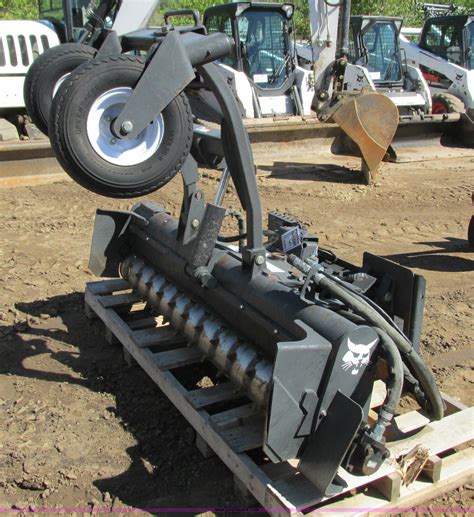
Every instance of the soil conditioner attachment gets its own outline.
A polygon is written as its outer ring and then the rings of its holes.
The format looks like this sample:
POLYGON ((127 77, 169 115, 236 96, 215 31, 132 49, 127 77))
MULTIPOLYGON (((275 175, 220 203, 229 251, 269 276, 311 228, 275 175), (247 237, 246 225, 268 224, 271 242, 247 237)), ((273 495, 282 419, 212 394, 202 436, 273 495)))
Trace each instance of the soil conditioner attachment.
POLYGON ((94 274, 111 277, 122 276, 140 296, 210 362, 241 393, 253 402, 264 417, 264 453, 273 463, 300 457, 300 469, 322 494, 335 494, 342 488, 336 473, 341 466, 355 474, 368 475, 377 470, 388 456, 384 434, 395 413, 402 391, 411 393, 432 419, 443 418, 443 401, 430 372, 418 353, 425 285, 423 278, 396 264, 366 253, 362 267, 354 267, 320 246, 317 238, 292 217, 271 211, 264 230, 251 148, 237 102, 218 66, 213 61, 231 53, 234 40, 219 32, 210 36, 173 31, 165 36, 147 63, 131 56, 97 59, 71 73, 62 84, 53 102, 50 137, 59 161, 74 179, 93 192, 115 197, 134 197, 157 190, 180 171, 185 191, 179 220, 172 217, 165 207, 145 201, 139 203, 129 212, 98 210, 89 265, 94 274), (193 125, 193 116, 186 94, 197 74, 216 98, 223 116, 220 131, 193 125), (198 164, 222 169, 221 181, 213 203, 206 203, 198 185, 198 164), (370 398, 375 380, 381 378, 387 385, 386 397, 376 422, 368 418, 370 398), (232 179, 243 213, 222 207, 228 180, 232 179), (239 225, 235 236, 222 235, 221 227, 225 217, 233 217, 239 225))

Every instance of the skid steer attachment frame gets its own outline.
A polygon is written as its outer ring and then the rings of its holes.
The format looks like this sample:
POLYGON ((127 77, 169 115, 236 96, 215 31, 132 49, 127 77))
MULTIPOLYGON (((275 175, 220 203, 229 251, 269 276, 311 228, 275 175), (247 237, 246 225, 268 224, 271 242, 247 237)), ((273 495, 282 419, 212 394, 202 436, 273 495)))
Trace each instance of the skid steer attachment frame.
MULTIPOLYGON (((223 115, 220 138, 223 147, 215 146, 218 135, 207 136, 202 129, 195 131, 195 144, 201 152, 189 151, 181 169, 184 191, 180 218, 175 220, 165 208, 149 202, 138 203, 130 213, 101 211, 98 215, 90 264, 95 274, 121 275, 150 307, 169 321, 232 385, 252 402, 263 417, 264 434, 263 451, 273 463, 300 457, 302 471, 321 494, 333 494, 343 488, 335 476, 341 466, 361 475, 374 473, 388 456, 384 434, 395 413, 404 381, 433 419, 443 418, 443 403, 433 378, 405 333, 391 319, 407 312, 397 302, 384 310, 373 300, 379 295, 388 300, 396 286, 386 276, 396 279, 396 266, 367 264, 366 270, 348 264, 318 247, 318 239, 296 220, 275 212, 269 214, 268 230, 264 230, 251 146, 234 96, 213 60, 231 52, 233 42, 223 34, 206 35, 168 33, 114 122, 109 122, 119 140, 134 137, 192 81, 195 69, 215 95, 223 115), (245 214, 239 214, 239 235, 226 240, 220 233, 224 216, 230 215, 222 205, 225 187, 212 203, 206 204, 198 187, 198 166, 195 156, 224 153, 213 160, 228 169, 245 214), (369 423, 368 413, 373 384, 379 374, 376 365, 382 358, 388 367, 386 396, 376 423, 369 423), (239 248, 225 245, 239 240, 239 248), (272 238, 264 244, 263 234, 272 238)), ((80 71, 83 82, 91 80, 80 71)), ((412 292, 408 300, 417 300, 412 292)))

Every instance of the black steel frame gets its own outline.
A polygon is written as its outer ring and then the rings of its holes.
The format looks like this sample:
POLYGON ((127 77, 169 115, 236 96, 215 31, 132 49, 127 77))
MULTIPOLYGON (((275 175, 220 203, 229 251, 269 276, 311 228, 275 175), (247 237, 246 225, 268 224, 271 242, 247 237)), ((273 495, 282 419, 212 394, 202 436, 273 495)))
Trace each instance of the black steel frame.
MULTIPOLYGON (((261 206, 255 174, 255 167, 249 137, 243 123, 239 107, 218 66, 211 62, 233 50, 233 41, 226 35, 219 33, 208 36, 203 36, 195 33, 181 34, 173 30, 165 38, 149 61, 129 100, 113 124, 113 130, 122 138, 134 137, 180 93, 195 77, 195 69, 215 96, 222 112, 221 133, 222 145, 226 161, 240 201, 246 214, 247 230, 247 242, 242 252, 243 266, 259 269, 265 266, 265 259, 262 232, 263 228, 261 206), (133 129, 129 134, 123 134, 122 129, 124 121, 131 122, 133 129), (163 70, 174 70, 164 75, 163 70)), ((181 220, 187 228, 190 223, 189 210, 181 212, 181 220)), ((189 207, 189 201, 184 201, 183 206, 189 207)), ((189 196, 188 190, 184 196, 189 196)), ((185 232, 188 237, 190 232, 185 232)))

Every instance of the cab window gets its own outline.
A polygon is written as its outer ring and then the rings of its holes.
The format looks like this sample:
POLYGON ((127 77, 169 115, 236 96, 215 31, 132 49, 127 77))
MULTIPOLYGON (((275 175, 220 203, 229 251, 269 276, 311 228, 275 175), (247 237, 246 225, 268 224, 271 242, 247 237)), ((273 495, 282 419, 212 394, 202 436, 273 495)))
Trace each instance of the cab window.
POLYGON ((275 11, 253 9, 245 11, 238 19, 238 28, 242 49, 244 69, 246 73, 258 87, 266 89, 276 89, 284 84, 291 70, 291 62, 286 31, 287 23, 282 13, 275 11))
POLYGON ((402 74, 397 41, 397 30, 393 23, 381 21, 373 23, 363 32, 362 39, 363 48, 366 55, 366 65, 372 78, 375 82, 379 81, 384 82, 395 82, 401 80, 402 74))
POLYGON ((429 24, 426 32, 424 40, 420 46, 429 51, 451 62, 458 64, 462 64, 463 59, 462 36, 462 28, 460 25, 447 22, 438 21, 434 21, 429 24))
POLYGON ((467 42, 466 46, 467 56, 467 68, 470 70, 474 70, 474 20, 466 27, 467 37, 467 42))
MULTIPOLYGON (((220 32, 224 33, 230 37, 233 37, 232 26, 232 17, 228 14, 222 14, 218 15, 212 15, 205 20, 206 27, 209 34, 220 32)), ((222 59, 221 58, 221 62, 226 65, 232 67, 236 67, 236 60, 235 56, 229 56, 222 59)))

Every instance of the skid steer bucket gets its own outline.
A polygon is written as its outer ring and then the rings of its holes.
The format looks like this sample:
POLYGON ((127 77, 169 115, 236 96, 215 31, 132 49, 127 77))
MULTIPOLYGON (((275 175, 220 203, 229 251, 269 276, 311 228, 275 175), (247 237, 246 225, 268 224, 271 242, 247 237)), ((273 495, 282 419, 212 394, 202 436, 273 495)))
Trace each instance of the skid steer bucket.
POLYGON ((347 135, 358 145, 362 158, 362 170, 367 184, 371 183, 375 178, 380 164, 384 157, 392 141, 398 126, 399 118, 398 110, 394 103, 386 96, 376 93, 366 93, 356 97, 347 97, 332 115, 332 118, 347 135))

